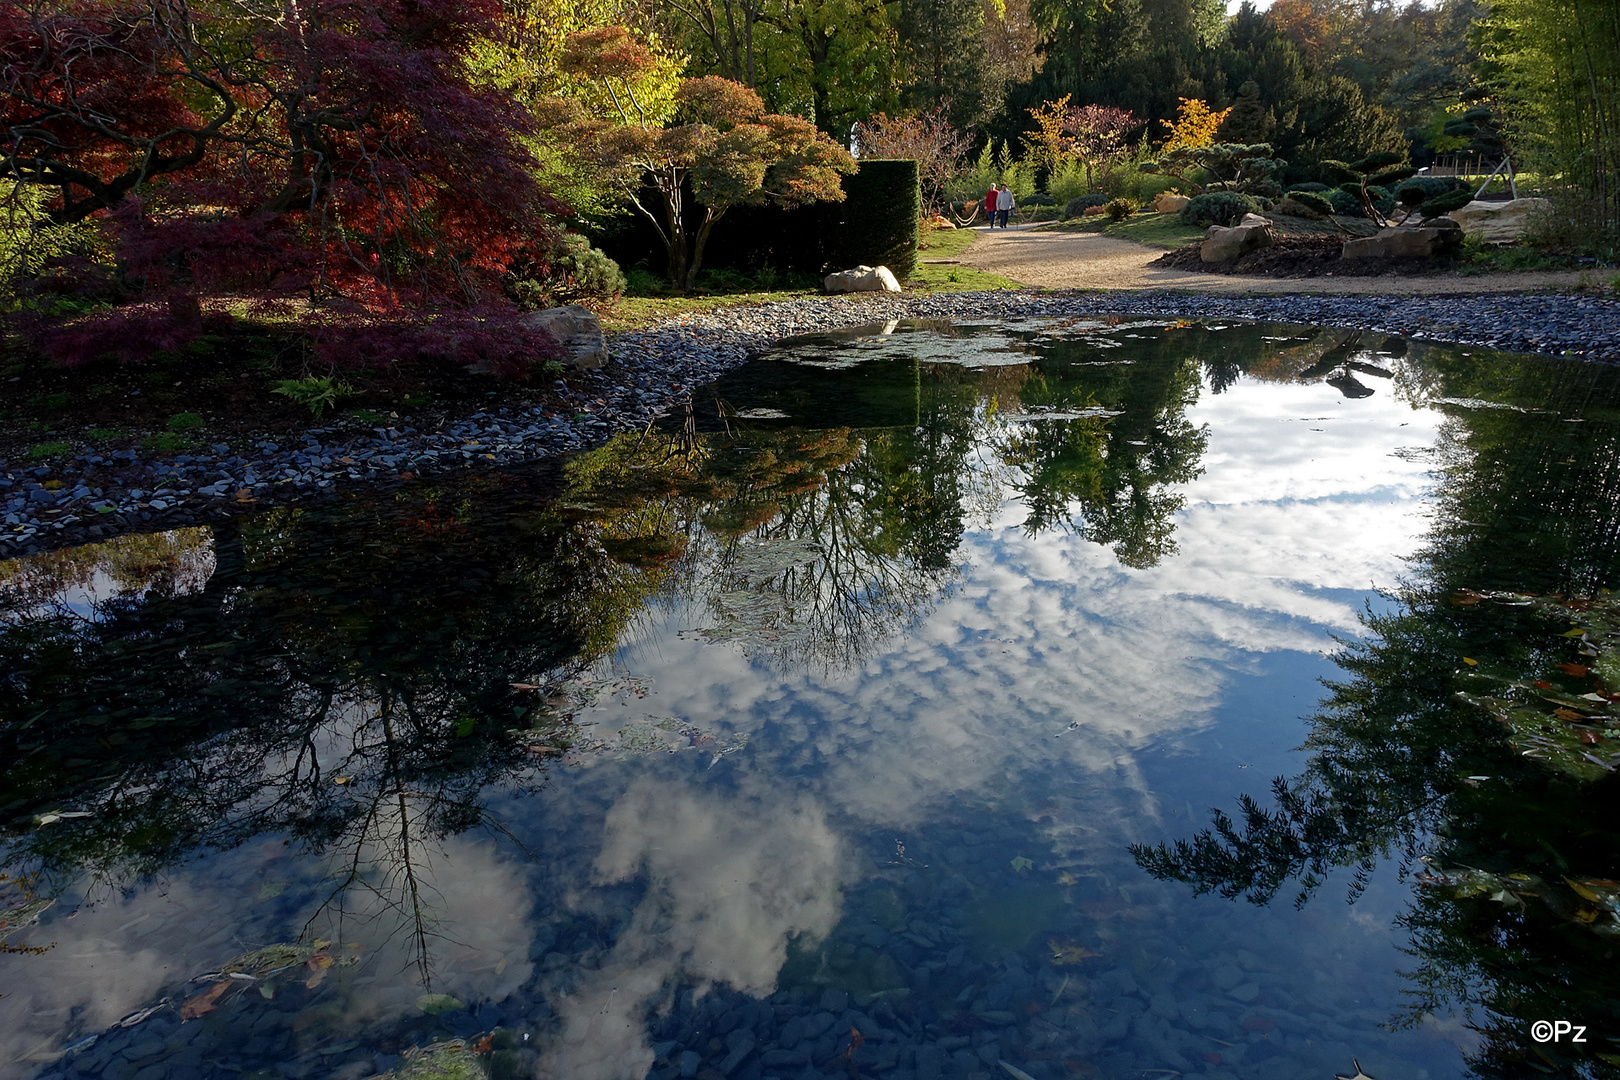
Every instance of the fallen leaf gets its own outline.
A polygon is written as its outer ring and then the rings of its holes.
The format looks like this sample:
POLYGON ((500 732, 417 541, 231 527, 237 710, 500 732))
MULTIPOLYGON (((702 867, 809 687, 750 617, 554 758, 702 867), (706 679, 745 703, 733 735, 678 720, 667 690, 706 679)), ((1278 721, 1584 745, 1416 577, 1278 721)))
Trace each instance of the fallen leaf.
POLYGON ((843 1056, 846 1061, 852 1058, 853 1054, 864 1044, 864 1036, 853 1024, 850 1029, 850 1044, 843 1056))
POLYGON ((1011 860, 1010 864, 1015 873, 1022 874, 1026 873, 1035 866, 1034 861, 1026 857, 1018 856, 1011 860))
POLYGON ((1595 903, 1600 901, 1599 895, 1587 886, 1581 883, 1571 879, 1566 876, 1564 879, 1567 885, 1579 895, 1585 899, 1595 903))
POLYGON ((1589 674, 1590 669, 1586 666, 1572 663, 1560 663, 1555 666, 1573 676, 1580 677, 1584 677, 1589 674))
POLYGON ((202 993, 184 1003, 178 1011, 183 1022, 206 1014, 217 1008, 220 999, 234 984, 229 980, 222 980, 213 984, 202 993))
POLYGON ((1478 660, 1468 657, 1463 657, 1463 662, 1470 666, 1478 666, 1479 662, 1478 660))
POLYGON ((1051 953, 1051 962, 1056 966, 1066 966, 1077 965, 1088 959, 1100 957, 1101 954, 1089 950, 1071 939, 1058 939, 1054 938, 1046 942, 1051 953))
POLYGON ((333 782, 339 785, 347 785, 353 778, 349 776, 337 776, 339 777, 334 777, 333 782))
POLYGON ((1558 718, 1567 721, 1577 721, 1585 718, 1582 714, 1566 707, 1560 707, 1555 709, 1553 715, 1558 718))
POLYGON ((1533 684, 1536 688, 1545 690, 1553 688, 1553 684, 1545 680, 1536 679, 1533 684))

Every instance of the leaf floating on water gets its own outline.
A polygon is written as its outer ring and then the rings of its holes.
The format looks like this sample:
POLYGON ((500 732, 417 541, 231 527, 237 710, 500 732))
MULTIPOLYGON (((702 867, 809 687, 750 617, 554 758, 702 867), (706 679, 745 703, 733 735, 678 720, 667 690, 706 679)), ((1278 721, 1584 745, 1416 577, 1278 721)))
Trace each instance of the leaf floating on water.
POLYGON ((117 1022, 113 1027, 126 1028, 135 1026, 163 1009, 168 1007, 170 1003, 169 998, 164 998, 158 1003, 150 1007, 128 1014, 117 1022))
POLYGON ((213 984, 201 993, 181 1005, 178 1011, 183 1022, 206 1014, 217 1008, 220 1000, 235 984, 229 980, 223 980, 213 984))
POLYGON ((1098 958, 1102 955, 1089 950, 1071 939, 1049 939, 1047 944, 1051 954, 1051 961, 1054 966, 1070 966, 1077 965, 1088 959, 1098 958))
POLYGON ((1026 873, 1034 867, 1034 861, 1025 857, 1019 856, 1014 858, 1009 862, 1014 872, 1021 875, 1026 873))
POLYGON ((416 1000, 417 1007, 424 1013, 431 1016, 443 1013, 462 1010, 465 1006, 460 1000, 450 995, 449 994, 426 994, 419 996, 416 1000))

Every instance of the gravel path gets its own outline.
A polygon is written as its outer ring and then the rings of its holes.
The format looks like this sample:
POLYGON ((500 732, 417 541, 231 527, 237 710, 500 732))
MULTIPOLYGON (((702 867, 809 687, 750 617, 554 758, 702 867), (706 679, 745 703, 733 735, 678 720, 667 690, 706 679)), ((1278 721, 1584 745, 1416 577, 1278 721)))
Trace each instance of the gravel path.
POLYGON ((361 437, 315 428, 296 446, 261 440, 250 454, 221 443, 206 453, 142 457, 135 451, 83 455, 56 467, 0 460, 0 558, 36 553, 123 533, 199 524, 270 506, 330 497, 342 485, 397 483, 407 478, 466 468, 489 468, 556 456, 600 444, 616 431, 639 428, 688 401, 693 390, 784 336, 906 317, 969 319, 1109 313, 1261 320, 1359 328, 1420 338, 1620 362, 1620 302, 1582 295, 1366 296, 1235 296, 1157 292, 1056 294, 981 292, 909 297, 873 296, 806 299, 725 309, 614 337, 614 364, 562 388, 575 411, 566 415, 537 408, 477 412, 431 431, 381 426, 361 437))
POLYGON ((1572 289, 1582 284, 1580 271, 1547 271, 1469 276, 1399 277, 1395 276, 1335 277, 1330 275, 1307 280, 1204 274, 1151 265, 1165 250, 1096 233, 1030 231, 1028 226, 1002 230, 983 230, 974 243, 957 261, 964 265, 1001 275, 1025 285, 1055 289, 1135 290, 1142 289, 1172 289, 1221 294, 1295 294, 1380 295, 1396 292, 1405 295, 1479 294, 1542 289, 1572 289))

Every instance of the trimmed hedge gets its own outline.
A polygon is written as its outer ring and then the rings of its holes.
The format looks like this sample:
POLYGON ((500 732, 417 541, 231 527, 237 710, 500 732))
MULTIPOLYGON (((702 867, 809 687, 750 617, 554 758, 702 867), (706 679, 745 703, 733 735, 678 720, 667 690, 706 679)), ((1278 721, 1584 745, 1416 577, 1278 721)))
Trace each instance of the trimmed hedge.
POLYGON ((902 283, 916 271, 921 207, 917 161, 861 159, 857 173, 844 178, 845 201, 827 206, 841 210, 834 270, 848 269, 858 265, 887 266, 902 283))
POLYGON ((1246 213, 1261 213, 1261 205, 1254 197, 1242 193, 1223 191, 1205 193, 1194 197, 1179 213, 1180 222, 1189 225, 1214 225, 1229 226, 1235 223, 1246 213))
POLYGON ((1288 193, 1299 192, 1318 194, 1323 194, 1330 190, 1330 185, 1316 182, 1303 182, 1290 185, 1288 189, 1288 193))

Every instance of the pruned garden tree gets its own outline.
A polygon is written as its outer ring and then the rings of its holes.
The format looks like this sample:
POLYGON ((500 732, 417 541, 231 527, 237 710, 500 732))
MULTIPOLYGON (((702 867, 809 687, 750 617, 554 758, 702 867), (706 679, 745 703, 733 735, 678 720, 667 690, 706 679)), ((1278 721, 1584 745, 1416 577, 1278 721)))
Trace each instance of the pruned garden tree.
POLYGON ((1369 189, 1373 187, 1390 188, 1415 175, 1416 170, 1408 164, 1404 153, 1390 151, 1374 153, 1351 163, 1329 160, 1322 163, 1324 172, 1330 180, 1341 185, 1342 189, 1353 192, 1359 200, 1365 216, 1380 226, 1389 226, 1389 220, 1380 210, 1369 189))
POLYGON ((862 158, 915 160, 918 164, 923 214, 931 217, 939 214, 945 200, 945 189, 972 144, 970 135, 954 127, 949 120, 950 102, 943 102, 931 109, 913 116, 893 117, 880 113, 867 122, 856 126, 855 133, 857 151, 862 158))
POLYGON ((105 234, 115 258, 87 268, 102 294, 122 303, 109 314, 45 327, 44 346, 67 363, 176 347, 201 331, 205 301, 224 295, 266 300, 300 297, 311 303, 310 333, 333 361, 385 363, 409 351, 479 355, 498 368, 519 369, 545 337, 504 324, 500 279, 512 257, 545 239, 547 214, 561 209, 536 184, 523 140, 535 130, 531 116, 503 92, 473 85, 463 63, 466 51, 501 15, 496 0, 256 0, 234 4, 165 0, 72 1, 53 5, 9 5, 0 12, 0 113, 6 139, 0 174, 18 190, 44 189, 44 223, 88 223, 105 234), (337 326, 316 309, 342 315, 337 326))
POLYGON ((616 116, 611 120, 577 117, 571 122, 579 156, 617 179, 630 203, 652 223, 666 252, 669 281, 681 293, 693 290, 706 243, 716 223, 733 207, 771 202, 787 207, 843 199, 840 176, 855 171, 851 155, 802 118, 767 113, 759 94, 735 81, 715 76, 683 80, 675 94, 676 122, 666 125, 648 111, 635 94, 634 78, 656 60, 644 44, 623 27, 611 27, 574 36, 562 61, 567 71, 599 81, 612 101, 616 116))
POLYGON ((1171 177, 1185 184, 1197 194, 1216 191, 1229 191, 1258 196, 1273 197, 1280 195, 1282 190, 1277 178, 1286 167, 1287 162, 1274 156, 1273 146, 1266 144, 1222 143, 1197 147, 1179 146, 1168 150, 1156 160, 1142 164, 1142 171, 1171 177))

